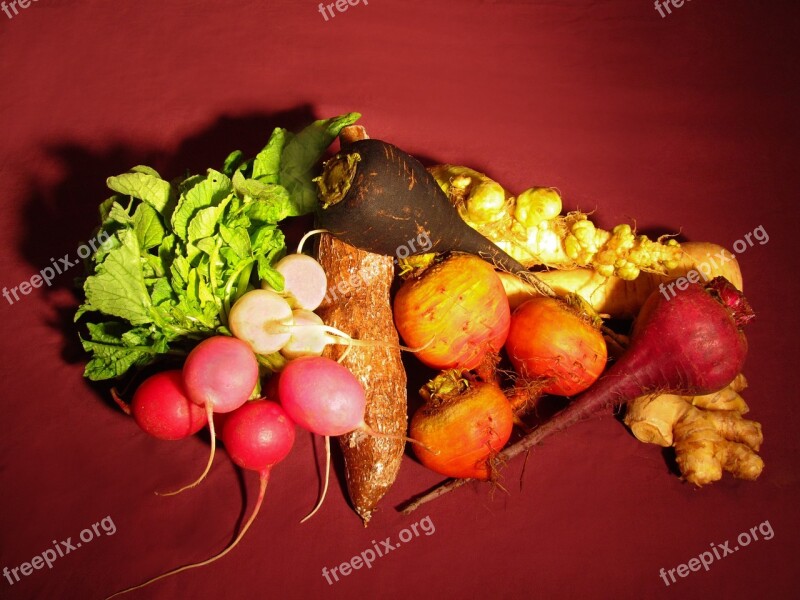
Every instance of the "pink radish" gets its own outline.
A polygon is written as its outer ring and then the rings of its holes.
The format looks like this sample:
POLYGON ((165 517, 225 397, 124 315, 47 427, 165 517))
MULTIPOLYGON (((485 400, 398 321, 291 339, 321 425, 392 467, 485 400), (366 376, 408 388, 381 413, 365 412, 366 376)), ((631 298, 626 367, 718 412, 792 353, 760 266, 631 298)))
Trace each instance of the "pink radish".
POLYGON ((279 395, 283 406, 292 419, 300 426, 314 433, 327 436, 337 436, 359 429, 373 433, 363 420, 366 403, 365 393, 361 384, 349 370, 332 359, 321 357, 302 357, 288 363, 281 373, 279 381, 279 395))
POLYGON ((240 407, 248 400, 255 390, 259 375, 258 363, 251 349, 244 341, 228 336, 214 336, 199 343, 188 355, 182 370, 183 382, 189 398, 193 403, 205 408, 211 436, 211 450, 206 468, 197 480, 178 490, 161 495, 173 495, 194 487, 202 481, 210 470, 215 455, 216 437, 213 413, 228 413, 240 407))
POLYGON ((280 405, 274 401, 258 400, 248 403, 226 416, 222 430, 221 438, 232 460, 242 468, 258 472, 260 477, 259 493, 252 513, 232 543, 212 558, 178 568, 158 576, 144 583, 116 593, 112 597, 138 589, 165 578, 188 570, 208 565, 225 556, 237 546, 258 515, 263 502, 272 467, 286 457, 292 448, 295 438, 294 424, 280 405))
POLYGON ((326 357, 308 356, 290 361, 280 374, 278 382, 278 393, 281 403, 293 421, 308 431, 325 436, 326 450, 326 477, 323 491, 316 507, 302 521, 308 520, 320 507, 328 487, 330 465, 330 449, 329 438, 357 430, 372 436, 393 438, 418 443, 411 438, 380 433, 371 428, 364 420, 366 401, 365 393, 361 384, 349 370, 335 361, 326 357))
POLYGON ((207 424, 207 414, 202 408, 189 400, 183 382, 181 370, 171 370, 152 375, 139 385, 131 402, 130 411, 137 424, 143 430, 154 437, 165 440, 179 440, 194 434, 207 424))

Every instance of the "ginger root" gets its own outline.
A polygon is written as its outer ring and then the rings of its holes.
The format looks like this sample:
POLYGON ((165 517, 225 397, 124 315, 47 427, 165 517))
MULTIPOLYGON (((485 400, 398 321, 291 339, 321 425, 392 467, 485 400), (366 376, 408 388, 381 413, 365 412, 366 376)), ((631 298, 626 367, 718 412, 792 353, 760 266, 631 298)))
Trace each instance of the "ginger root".
POLYGON ((489 239, 525 266, 540 265, 562 269, 588 266, 604 277, 615 276, 625 280, 633 280, 642 272, 665 273, 679 265, 681 257, 680 245, 673 239, 652 240, 643 235, 637 235, 629 224, 619 224, 609 232, 595 227, 584 212, 574 211, 561 216, 562 204, 560 195, 554 188, 540 187, 529 188, 514 198, 499 184, 482 173, 466 167, 450 165, 438 165, 428 169, 465 222, 489 239))
POLYGON ((740 374, 729 386, 716 393, 691 397, 668 394, 643 396, 629 403, 624 422, 640 441, 675 448, 677 462, 684 479, 696 485, 701 486, 721 479, 724 470, 739 478, 755 480, 763 469, 764 463, 757 453, 763 440, 760 424, 741 417, 750 410, 739 392, 746 388, 746 379, 740 374))

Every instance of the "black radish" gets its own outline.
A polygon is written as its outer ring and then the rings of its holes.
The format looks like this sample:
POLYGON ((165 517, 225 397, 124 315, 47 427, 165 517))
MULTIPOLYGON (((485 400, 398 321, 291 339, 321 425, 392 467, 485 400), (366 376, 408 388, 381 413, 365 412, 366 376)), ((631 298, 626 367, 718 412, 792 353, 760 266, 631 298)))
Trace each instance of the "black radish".
POLYGON ((350 144, 325 163, 322 175, 317 179, 320 201, 318 216, 320 226, 347 243, 372 253, 402 257, 429 252, 441 253, 459 251, 480 256, 500 269, 522 276, 547 295, 554 295, 551 289, 522 265, 463 221, 435 180, 418 160, 389 143, 374 139, 363 139, 350 144), (414 243, 424 238, 427 244, 414 243))

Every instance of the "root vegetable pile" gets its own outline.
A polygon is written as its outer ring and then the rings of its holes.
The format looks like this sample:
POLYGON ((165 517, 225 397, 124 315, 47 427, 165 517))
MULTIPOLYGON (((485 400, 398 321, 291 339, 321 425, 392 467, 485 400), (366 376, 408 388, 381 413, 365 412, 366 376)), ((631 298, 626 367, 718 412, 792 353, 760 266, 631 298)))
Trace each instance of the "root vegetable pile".
POLYGON ((682 478, 698 487, 720 479, 725 471, 743 479, 757 479, 765 465, 757 454, 763 441, 760 423, 743 418, 749 409, 742 396, 747 342, 741 329, 753 318, 736 260, 719 245, 637 236, 629 225, 600 230, 579 210, 563 215, 561 195, 554 188, 534 187, 515 197, 484 173, 445 164, 426 170, 417 160, 389 143, 369 139, 352 114, 314 123, 296 136, 277 128, 264 149, 250 161, 233 152, 222 169, 172 185, 146 166, 107 181, 116 194, 101 206, 101 228, 111 240, 91 257, 84 287, 86 298, 75 317, 85 324, 82 341, 91 356, 84 375, 90 379, 139 378, 139 370, 160 359, 164 367, 139 383, 129 404, 113 389, 113 398, 143 431, 162 441, 184 440, 208 426, 211 440, 207 465, 198 479, 167 496, 196 487, 213 468, 218 436, 233 463, 260 476, 254 508, 232 543, 208 560, 171 570, 125 592, 221 559, 238 545, 261 509, 272 468, 290 453, 297 426, 325 438, 326 468, 318 503, 304 521, 321 509, 330 478, 330 437, 337 437, 344 458, 346 483, 354 510, 366 526, 399 473, 407 441, 420 464, 451 479, 404 506, 405 513, 472 480, 494 481, 505 462, 586 419, 610 414, 615 406, 626 407, 624 422, 641 442, 673 448, 682 478), (309 230, 289 255, 279 223, 284 217, 314 213, 319 228, 309 230), (400 351, 412 350, 415 375, 428 375, 407 433, 407 377, 400 351), (544 394, 566 397, 566 407, 545 422, 532 423, 540 399, 544 394), (342 148, 318 169, 318 159, 338 134, 342 148), (310 236, 318 236, 314 257, 302 250, 310 236), (620 330, 619 321, 634 319, 631 332, 620 330), (691 282, 672 289, 677 276, 691 282), (615 332, 603 319, 614 318, 615 332))

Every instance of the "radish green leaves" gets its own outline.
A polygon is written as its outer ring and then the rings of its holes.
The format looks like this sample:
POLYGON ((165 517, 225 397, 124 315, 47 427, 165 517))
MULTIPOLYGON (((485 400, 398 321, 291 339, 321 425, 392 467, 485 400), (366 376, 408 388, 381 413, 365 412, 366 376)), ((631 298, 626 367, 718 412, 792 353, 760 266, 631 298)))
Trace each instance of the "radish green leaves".
POLYGON ((89 274, 83 282, 85 297, 74 318, 87 317, 87 336, 82 338, 83 347, 91 356, 84 375, 94 381, 122 376, 128 369, 150 363, 161 354, 188 349, 202 339, 220 333, 227 333, 227 314, 236 299, 265 280, 277 289, 283 289, 282 277, 273 266, 286 252, 284 237, 277 224, 286 217, 310 213, 315 205, 314 167, 342 128, 356 121, 360 115, 353 113, 332 119, 317 121, 296 135, 279 128, 273 132, 266 146, 254 159, 246 160, 240 151, 228 156, 221 171, 213 170, 175 182, 166 181, 152 168, 140 166, 106 181, 114 195, 100 205, 101 228, 110 238, 90 259, 89 274))

